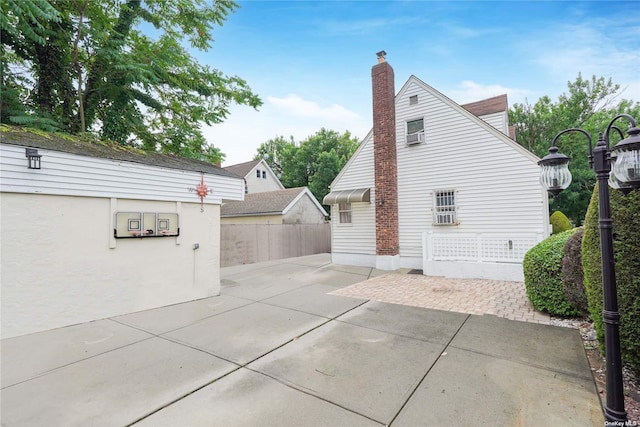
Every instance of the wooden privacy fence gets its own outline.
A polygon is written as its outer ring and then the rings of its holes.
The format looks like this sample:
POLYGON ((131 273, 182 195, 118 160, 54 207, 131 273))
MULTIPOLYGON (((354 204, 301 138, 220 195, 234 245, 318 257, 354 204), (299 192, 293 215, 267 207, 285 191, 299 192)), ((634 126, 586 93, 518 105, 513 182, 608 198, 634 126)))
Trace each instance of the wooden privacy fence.
POLYGON ((221 267, 260 262, 272 260, 331 252, 331 231, 329 223, 318 224, 221 224, 221 267))

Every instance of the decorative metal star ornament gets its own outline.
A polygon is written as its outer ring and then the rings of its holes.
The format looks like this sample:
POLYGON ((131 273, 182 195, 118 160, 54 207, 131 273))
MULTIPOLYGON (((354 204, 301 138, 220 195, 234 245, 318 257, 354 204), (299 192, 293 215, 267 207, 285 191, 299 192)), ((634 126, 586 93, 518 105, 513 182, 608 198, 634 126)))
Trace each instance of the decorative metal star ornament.
POLYGON ((204 205, 203 205, 205 197, 213 191, 209 189, 204 182, 204 173, 202 173, 201 176, 201 180, 198 186, 194 188, 189 188, 190 193, 191 192, 195 191, 197 195, 200 199, 201 205, 201 212, 204 212, 204 205))

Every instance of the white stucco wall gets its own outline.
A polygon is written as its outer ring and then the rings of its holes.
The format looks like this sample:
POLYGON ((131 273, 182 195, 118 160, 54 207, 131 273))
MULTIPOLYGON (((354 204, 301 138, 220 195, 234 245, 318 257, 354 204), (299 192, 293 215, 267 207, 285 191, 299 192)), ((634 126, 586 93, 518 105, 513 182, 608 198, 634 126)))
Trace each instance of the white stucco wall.
POLYGON ((2 338, 24 334, 219 294, 220 225, 218 205, 205 204, 203 213, 199 203, 46 195, 3 192, 0 197, 2 235, 0 245, 2 300, 2 338), (117 211, 174 212, 179 213, 180 237, 130 239, 113 239, 113 214, 117 211), (199 243, 199 249, 193 250, 194 243, 199 243))

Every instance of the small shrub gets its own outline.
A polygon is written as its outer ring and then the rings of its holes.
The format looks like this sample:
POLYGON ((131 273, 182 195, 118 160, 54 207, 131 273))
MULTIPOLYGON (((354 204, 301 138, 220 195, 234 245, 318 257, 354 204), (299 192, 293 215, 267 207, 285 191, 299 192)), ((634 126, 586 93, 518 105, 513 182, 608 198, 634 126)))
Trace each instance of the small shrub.
POLYGON ((547 238, 529 250, 525 255, 523 264, 526 292, 528 297, 532 304, 537 310, 547 312, 552 315, 567 317, 579 315, 578 311, 571 306, 564 295, 562 279, 562 268, 563 250, 567 241, 574 233, 576 229, 565 231, 547 238))
POLYGON ((552 226, 552 234, 554 235, 571 229, 572 227, 570 220, 560 211, 554 211, 550 217, 549 221, 552 226))
MULTIPOLYGON (((610 190, 611 215, 613 224, 613 240, 618 306, 621 317, 619 330, 622 359, 636 375, 640 375, 640 191, 634 191, 624 197, 619 191, 610 190)), ((584 270, 584 280, 590 312, 602 350, 604 342, 604 328, 602 319, 603 299, 603 292, 598 219, 598 184, 594 189, 585 220, 582 248, 582 259, 584 270)))
POLYGON ((579 312, 581 316, 587 316, 589 313, 587 298, 584 283, 584 277, 581 252, 581 247, 584 231, 582 227, 577 229, 574 233, 567 241, 563 249, 562 267, 561 271, 562 275, 563 291, 566 298, 570 305, 579 312))

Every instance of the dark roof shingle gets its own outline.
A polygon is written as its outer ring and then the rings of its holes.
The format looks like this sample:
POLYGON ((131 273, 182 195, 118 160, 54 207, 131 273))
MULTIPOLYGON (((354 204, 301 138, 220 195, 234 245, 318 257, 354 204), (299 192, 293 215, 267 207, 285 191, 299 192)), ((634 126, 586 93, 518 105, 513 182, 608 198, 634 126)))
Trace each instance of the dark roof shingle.
POLYGON ((48 133, 30 129, 3 125, 0 141, 5 144, 44 149, 91 157, 113 160, 130 162, 174 169, 206 173, 237 178, 235 174, 214 165, 209 162, 172 155, 146 151, 129 146, 125 146, 109 141, 89 141, 67 134, 48 133))
POLYGON ((277 214, 282 214, 284 210, 301 192, 305 191, 306 186, 266 192, 245 194, 245 201, 225 201, 221 208, 221 217, 237 216, 277 214))
POLYGON ((247 175, 261 160, 255 160, 247 162, 228 166, 225 166, 224 169, 234 174, 242 177, 246 177, 247 175))
POLYGON ((475 102, 462 105, 461 106, 468 111, 477 117, 498 112, 507 111, 508 109, 507 95, 503 94, 498 96, 475 102))

